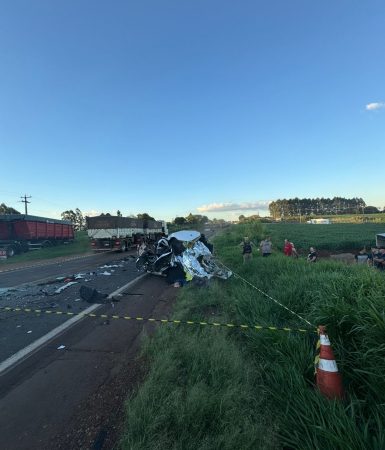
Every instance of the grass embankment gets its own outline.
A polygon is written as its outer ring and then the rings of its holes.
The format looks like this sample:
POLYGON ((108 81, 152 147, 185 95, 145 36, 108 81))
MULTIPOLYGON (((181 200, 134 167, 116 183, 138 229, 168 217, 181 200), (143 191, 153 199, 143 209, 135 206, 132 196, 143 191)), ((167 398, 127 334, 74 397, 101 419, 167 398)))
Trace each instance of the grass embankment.
MULTIPOLYGON (((314 363, 316 337, 312 335, 278 331, 261 331, 180 325, 166 326, 158 330, 156 338, 147 343, 145 352, 151 362, 151 369, 145 382, 138 391, 127 403, 126 431, 121 443, 121 449, 277 449, 282 448, 305 449, 385 449, 385 366, 384 275, 366 267, 345 265, 326 261, 308 265, 304 259, 295 260, 276 254, 267 259, 256 255, 250 264, 242 265, 240 251, 237 245, 245 234, 257 241, 265 231, 260 225, 241 225, 229 229, 216 239, 216 248, 222 260, 247 279, 313 323, 327 325, 347 393, 347 401, 337 402, 324 399, 314 387, 314 363)), ((212 282, 208 288, 190 286, 182 289, 173 316, 178 319, 298 327, 306 327, 306 323, 233 277, 227 281, 212 282)))
POLYGON ((371 223, 359 224, 332 224, 326 225, 279 223, 266 225, 267 232, 271 235, 273 242, 277 248, 281 250, 284 244, 284 239, 286 238, 293 242, 297 249, 307 252, 310 246, 314 246, 318 249, 333 251, 348 250, 356 250, 357 252, 365 246, 368 248, 375 245, 375 234, 385 232, 385 224, 375 224, 371 223))
POLYGON ((35 261, 55 258, 58 257, 84 254, 91 250, 88 237, 86 231, 76 232, 74 242, 69 244, 59 244, 56 246, 29 251, 29 252, 14 256, 4 261, 0 261, 0 266, 6 266, 22 262, 35 261))

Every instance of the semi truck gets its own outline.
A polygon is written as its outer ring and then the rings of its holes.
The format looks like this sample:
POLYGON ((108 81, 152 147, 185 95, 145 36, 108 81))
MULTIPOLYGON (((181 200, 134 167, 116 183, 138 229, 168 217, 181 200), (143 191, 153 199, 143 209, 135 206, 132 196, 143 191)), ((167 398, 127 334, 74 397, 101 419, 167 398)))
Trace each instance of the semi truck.
POLYGON ((146 220, 119 216, 101 215, 103 216, 86 217, 87 232, 90 240, 92 249, 96 251, 102 251, 113 250, 126 251, 131 247, 136 245, 144 239, 148 241, 155 241, 164 235, 168 235, 167 225, 165 221, 146 220))
POLYGON ((66 221, 36 216, 20 214, 6 214, 0 216, 0 249, 9 257, 25 252, 31 249, 35 249, 43 247, 47 247, 63 243, 73 242, 74 238, 74 229, 73 225, 70 221, 66 221))

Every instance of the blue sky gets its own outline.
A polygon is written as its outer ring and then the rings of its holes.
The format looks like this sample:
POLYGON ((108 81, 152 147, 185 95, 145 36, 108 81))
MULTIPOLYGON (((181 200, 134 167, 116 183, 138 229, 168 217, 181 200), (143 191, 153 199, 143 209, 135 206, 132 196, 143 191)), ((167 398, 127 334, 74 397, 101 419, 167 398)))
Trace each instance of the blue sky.
POLYGON ((385 207, 385 191, 382 180, 385 163, 385 40, 384 36, 385 4, 382 0, 370 1, 247 0, 243 1, 191 0, 104 1, 96 0, 3 0, 0 5, 0 168, 0 201, 23 211, 23 205, 17 202, 22 194, 32 195, 29 213, 59 217, 62 210, 79 208, 84 212, 115 212, 119 208, 125 215, 145 212, 166 219, 198 212, 214 217, 234 218, 241 214, 264 213, 265 203, 278 198, 332 196, 363 197, 367 204, 385 207))

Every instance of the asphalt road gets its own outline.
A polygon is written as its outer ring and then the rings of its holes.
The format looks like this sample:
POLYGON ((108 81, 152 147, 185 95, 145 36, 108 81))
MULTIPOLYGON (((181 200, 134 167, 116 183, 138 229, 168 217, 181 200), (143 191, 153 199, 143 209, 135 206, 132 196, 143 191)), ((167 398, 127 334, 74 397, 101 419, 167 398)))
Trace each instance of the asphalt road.
MULTIPOLYGON (((52 339, 26 359, 0 374, 0 433, 2 450, 65 449, 112 448, 118 437, 123 418, 124 402, 128 393, 139 383, 144 372, 144 366, 137 357, 143 334, 151 334, 156 326, 152 323, 113 318, 110 316, 152 317, 167 318, 177 290, 166 285, 164 279, 149 275, 116 297, 117 302, 103 304, 95 313, 96 317, 83 319, 71 328, 52 339), (104 313, 110 317, 99 317, 104 313)), ((133 258, 122 254, 105 254, 92 257, 1 273, 0 280, 2 288, 14 286, 0 294, 0 308, 8 307, 32 310, 28 312, 0 310, 0 363, 43 336, 49 331, 68 320, 68 315, 59 313, 77 313, 91 306, 79 297, 80 286, 93 287, 106 296, 138 277, 133 258), (16 281, 31 280, 20 287, 16 281), (70 275, 71 279, 55 279, 70 275), (76 274, 83 278, 74 279, 76 274)))
MULTIPOLYGON (((78 313, 90 307, 90 303, 83 300, 80 295, 80 287, 85 286, 96 289, 101 295, 106 296, 129 282, 138 276, 133 257, 115 253, 98 255, 94 257, 85 258, 31 268, 23 268, 10 272, 0 273, 0 285, 3 289, 0 293, 0 363, 69 319, 67 315, 59 313, 78 313), (41 313, 5 311, 3 307, 37 310, 41 313), (22 284, 27 278, 34 281, 22 284), (80 277, 74 280, 74 276, 80 277)), ((100 303, 106 300, 100 299, 95 303, 100 303)))
POLYGON ((76 256, 64 258, 58 258, 53 261, 39 261, 26 263, 19 266, 8 265, 0 265, 0 289, 3 288, 18 286, 22 284, 34 282, 52 277, 69 275, 87 270, 100 264, 105 264, 111 261, 123 258, 128 255, 134 255, 133 252, 126 253, 109 252, 105 253, 90 254, 83 256, 76 256))

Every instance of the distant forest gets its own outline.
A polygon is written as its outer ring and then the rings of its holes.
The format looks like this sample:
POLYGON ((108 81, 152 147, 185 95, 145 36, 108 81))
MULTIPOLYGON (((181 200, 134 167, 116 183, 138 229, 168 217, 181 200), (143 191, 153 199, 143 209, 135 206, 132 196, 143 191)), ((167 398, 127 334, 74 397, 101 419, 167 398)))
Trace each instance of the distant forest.
POLYGON ((375 206, 367 206, 362 198, 354 198, 350 199, 341 197, 336 197, 332 198, 317 198, 313 199, 307 198, 301 199, 297 198, 291 199, 279 199, 270 203, 269 206, 270 215, 275 218, 291 216, 308 215, 332 215, 372 213, 379 213, 380 211, 375 206))

